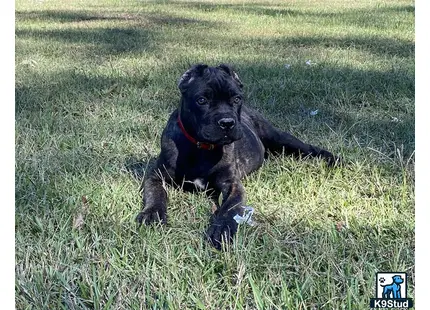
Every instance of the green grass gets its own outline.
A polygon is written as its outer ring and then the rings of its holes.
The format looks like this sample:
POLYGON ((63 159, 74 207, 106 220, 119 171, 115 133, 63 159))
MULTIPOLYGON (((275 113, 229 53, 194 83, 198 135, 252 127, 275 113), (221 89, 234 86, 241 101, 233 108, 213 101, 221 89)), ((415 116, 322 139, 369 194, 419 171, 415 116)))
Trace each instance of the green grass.
POLYGON ((409 276, 408 295, 414 298, 414 3, 410 1, 292 1, 268 0, 255 2, 242 0, 204 1, 35 1, 17 0, 16 5, 16 180, 15 238, 16 242, 16 308, 21 309, 368 309, 370 298, 374 297, 375 271, 406 271, 409 276), (141 207, 139 176, 150 159, 158 155, 160 134, 171 111, 177 106, 179 98, 176 82, 189 65, 199 62, 216 65, 223 62, 233 64, 245 85, 247 104, 260 110, 276 125, 308 142, 327 148, 350 162, 348 167, 329 169, 319 160, 297 160, 287 157, 271 157, 260 170, 244 180, 248 203, 256 209, 257 227, 241 227, 234 243, 227 252, 218 252, 207 246, 201 237, 208 225, 210 202, 201 194, 189 194, 169 189, 169 226, 136 228, 134 218, 141 207), (319 114, 312 116, 308 113, 317 109, 319 114))

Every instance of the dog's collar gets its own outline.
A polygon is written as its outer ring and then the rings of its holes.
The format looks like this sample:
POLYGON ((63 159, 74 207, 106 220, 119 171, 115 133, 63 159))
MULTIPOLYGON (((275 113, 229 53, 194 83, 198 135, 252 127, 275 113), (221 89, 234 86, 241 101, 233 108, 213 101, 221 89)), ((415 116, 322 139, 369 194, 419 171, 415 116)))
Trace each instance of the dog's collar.
POLYGON ((197 145, 197 148, 207 150, 212 150, 217 146, 214 144, 212 144, 201 142, 198 141, 188 134, 184 127, 182 122, 180 118, 180 114, 178 114, 178 118, 177 120, 179 127, 180 128, 182 132, 189 141, 197 145))

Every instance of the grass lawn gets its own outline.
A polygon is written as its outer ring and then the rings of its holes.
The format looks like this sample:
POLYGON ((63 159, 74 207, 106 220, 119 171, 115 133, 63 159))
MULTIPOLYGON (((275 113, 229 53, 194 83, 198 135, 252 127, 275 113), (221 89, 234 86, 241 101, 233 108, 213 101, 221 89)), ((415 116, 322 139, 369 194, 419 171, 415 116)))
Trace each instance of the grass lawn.
POLYGON ((44 0, 16 0, 16 104, 16 120, 15 299, 18 309, 369 309, 369 299, 375 296, 375 272, 396 271, 408 273, 408 297, 414 297, 414 148, 414 2, 401 0, 355 1, 327 0, 254 0, 187 1, 177 0, 134 1, 95 0, 88 1, 44 0), (231 248, 220 253, 206 245, 201 236, 207 228, 211 204, 202 193, 189 194, 169 189, 169 224, 165 227, 136 227, 134 219, 141 208, 139 189, 142 175, 149 160, 158 155, 160 135, 170 113, 178 104, 177 79, 190 65, 199 62, 211 64, 231 63, 245 84, 246 103, 261 111, 277 126, 310 143, 326 148, 350 162, 346 167, 329 169, 319 160, 296 160, 289 157, 270 157, 261 169, 244 180, 248 204, 256 209, 257 227, 241 227, 231 248))

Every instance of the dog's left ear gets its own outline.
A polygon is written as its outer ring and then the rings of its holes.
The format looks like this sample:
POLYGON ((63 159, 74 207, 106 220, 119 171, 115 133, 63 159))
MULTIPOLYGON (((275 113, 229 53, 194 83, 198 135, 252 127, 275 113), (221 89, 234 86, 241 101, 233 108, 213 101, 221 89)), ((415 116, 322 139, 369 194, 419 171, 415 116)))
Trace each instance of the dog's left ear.
POLYGON ((243 88, 243 85, 238 75, 232 68, 232 67, 226 64, 221 64, 217 67, 228 73, 230 76, 234 77, 233 78, 237 83, 240 88, 243 88))

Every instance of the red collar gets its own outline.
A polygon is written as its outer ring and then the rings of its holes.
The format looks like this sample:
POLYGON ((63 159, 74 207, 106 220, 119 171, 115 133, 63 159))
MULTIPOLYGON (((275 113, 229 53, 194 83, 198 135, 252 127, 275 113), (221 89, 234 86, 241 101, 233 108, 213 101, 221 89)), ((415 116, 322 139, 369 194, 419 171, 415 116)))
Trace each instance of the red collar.
POLYGON ((178 113, 178 117, 177 121, 180 128, 182 132, 189 141, 197 145, 197 148, 207 150, 212 150, 217 146, 214 144, 212 144, 200 142, 198 141, 188 134, 184 127, 179 115, 178 113))

